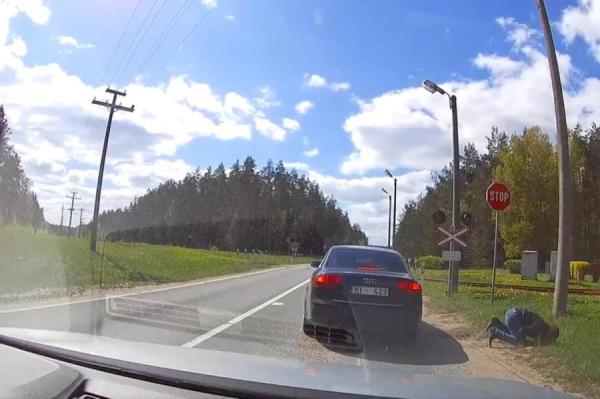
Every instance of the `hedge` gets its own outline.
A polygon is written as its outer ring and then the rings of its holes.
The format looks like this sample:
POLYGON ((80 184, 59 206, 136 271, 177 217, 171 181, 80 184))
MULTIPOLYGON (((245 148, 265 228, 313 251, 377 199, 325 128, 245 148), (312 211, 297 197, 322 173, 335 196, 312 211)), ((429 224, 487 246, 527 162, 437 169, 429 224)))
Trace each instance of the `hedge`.
POLYGON ((418 258, 417 261, 417 267, 427 269, 440 269, 442 265, 443 262, 441 257, 428 255, 430 256, 423 256, 418 258))
POLYGON ((510 259, 505 261, 503 265, 505 269, 506 269, 510 272, 508 273, 516 274, 520 274, 521 272, 521 260, 519 259, 510 259))
POLYGON ((575 280, 580 281, 582 280, 581 271, 583 268, 587 267, 591 264, 590 263, 586 261, 571 261, 569 265, 570 271, 570 278, 573 279, 577 279, 575 280))

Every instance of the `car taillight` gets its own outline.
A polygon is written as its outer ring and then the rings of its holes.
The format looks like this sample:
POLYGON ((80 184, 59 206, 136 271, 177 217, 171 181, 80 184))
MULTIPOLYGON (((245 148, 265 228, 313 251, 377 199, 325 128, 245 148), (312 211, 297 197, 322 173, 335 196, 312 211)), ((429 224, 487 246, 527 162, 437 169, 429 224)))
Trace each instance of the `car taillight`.
POLYGON ((314 287, 327 287, 336 286, 341 284, 341 276, 334 274, 320 274, 315 277, 313 284, 314 287))
POLYGON ((397 286, 399 289, 405 292, 412 294, 420 294, 422 290, 421 285, 418 283, 414 281, 402 279, 398 281, 397 286))

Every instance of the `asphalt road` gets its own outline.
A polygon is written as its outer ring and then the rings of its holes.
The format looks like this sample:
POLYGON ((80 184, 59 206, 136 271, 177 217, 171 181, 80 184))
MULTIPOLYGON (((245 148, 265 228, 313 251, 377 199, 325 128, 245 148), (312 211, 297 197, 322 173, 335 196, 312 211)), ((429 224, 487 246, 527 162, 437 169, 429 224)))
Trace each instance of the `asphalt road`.
POLYGON ((0 326, 38 328, 96 334, 121 339, 236 352, 276 357, 308 360, 373 367, 392 367, 414 372, 451 375, 464 375, 463 365, 469 360, 458 342, 443 331, 425 323, 416 342, 406 346, 398 345, 386 350, 383 344, 380 348, 368 349, 366 353, 352 353, 332 350, 305 336, 302 331, 303 298, 311 270, 308 266, 295 266, 231 278, 226 277, 207 282, 122 296, 80 301, 68 304, 34 305, 25 310, 0 310, 0 326))

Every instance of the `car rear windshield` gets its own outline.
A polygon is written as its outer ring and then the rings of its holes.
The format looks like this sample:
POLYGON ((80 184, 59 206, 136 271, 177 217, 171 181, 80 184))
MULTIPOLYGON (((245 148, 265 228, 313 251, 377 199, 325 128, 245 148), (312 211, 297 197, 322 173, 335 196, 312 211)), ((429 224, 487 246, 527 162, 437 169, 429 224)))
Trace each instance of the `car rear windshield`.
POLYGON ((328 268, 357 270, 368 271, 390 271, 403 273, 407 272, 405 265, 401 257, 397 254, 389 252, 373 250, 352 248, 341 248, 337 249, 333 249, 329 256, 325 267, 328 268))

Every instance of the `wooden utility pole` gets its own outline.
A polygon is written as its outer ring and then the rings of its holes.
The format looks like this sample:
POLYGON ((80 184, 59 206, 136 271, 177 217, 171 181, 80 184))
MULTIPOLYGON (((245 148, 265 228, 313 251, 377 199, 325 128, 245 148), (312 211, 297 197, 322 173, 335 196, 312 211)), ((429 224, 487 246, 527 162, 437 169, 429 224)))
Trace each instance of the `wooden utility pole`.
POLYGON ((115 110, 120 110, 130 112, 134 112, 134 106, 126 107, 116 103, 118 96, 126 96, 126 92, 122 92, 108 88, 105 91, 114 95, 113 96, 112 103, 101 101, 97 101, 94 97, 92 104, 99 105, 109 108, 109 115, 105 135, 103 148, 101 158, 98 178, 95 199, 92 223, 91 228, 91 234, 90 249, 96 252, 97 238, 98 218, 101 194, 104 169, 108 143, 113 116, 115 110))
POLYGON ((80 208, 80 217, 78 231, 78 236, 80 239, 81 235, 81 232, 83 221, 82 215, 84 210, 84 208, 80 208))
POLYGON ((63 229, 64 211, 64 205, 65 204, 61 205, 61 210, 60 227, 60 235, 64 234, 63 233, 63 229))
POLYGON ((81 197, 76 197, 77 193, 77 192, 72 191, 71 194, 73 195, 65 197, 71 199, 71 207, 67 209, 70 211, 69 215, 68 236, 69 238, 71 234, 72 219, 72 215, 74 210, 74 201, 77 200, 81 199, 81 197))
POLYGON ((567 298, 569 278, 569 265, 571 254, 572 216, 572 205, 571 168, 569 150, 569 141, 562 87, 555 49, 550 25, 545 5, 543 0, 536 0, 544 34, 553 92, 557 138, 559 177, 559 220, 558 243, 557 270, 554 294, 553 313, 555 317, 565 314, 567 309, 567 298))

